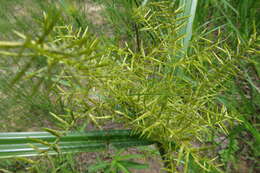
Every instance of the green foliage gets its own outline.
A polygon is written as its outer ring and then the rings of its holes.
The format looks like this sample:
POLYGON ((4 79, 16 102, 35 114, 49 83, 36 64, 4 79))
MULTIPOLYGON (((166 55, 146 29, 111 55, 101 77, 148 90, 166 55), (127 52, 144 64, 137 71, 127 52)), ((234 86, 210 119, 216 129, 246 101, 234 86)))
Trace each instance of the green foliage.
MULTIPOLYGON (((221 136, 225 136, 227 146, 217 151, 226 171, 230 170, 228 166, 232 160, 233 165, 238 162, 236 155, 240 149, 242 140, 243 146, 248 146, 250 151, 249 158, 254 163, 259 154, 259 135, 257 122, 259 109, 259 86, 256 82, 259 78, 259 38, 257 34, 259 30, 257 1, 198 1, 198 6, 195 21, 191 20, 195 14, 195 10, 191 10, 196 4, 186 4, 184 9, 178 7, 183 1, 137 1, 128 1, 114 1, 98 2, 105 6, 108 22, 109 38, 103 37, 102 42, 92 34, 93 26, 87 30, 83 29, 89 23, 84 21, 84 15, 77 8, 77 3, 73 4, 68 1, 59 1, 58 6, 46 12, 44 19, 39 17, 40 26, 34 34, 18 34, 20 42, 0 42, 1 56, 24 57, 25 61, 19 62, 22 67, 17 75, 11 79, 5 77, 13 89, 22 88, 18 85, 21 80, 34 87, 27 87, 27 93, 22 98, 29 100, 23 103, 36 103, 34 95, 39 95, 38 91, 46 87, 46 91, 42 94, 46 97, 48 107, 41 103, 37 104, 43 112, 52 112, 62 115, 55 119, 63 126, 82 130, 86 126, 78 127, 80 119, 94 124, 101 129, 107 121, 122 123, 144 137, 159 142, 165 164, 165 169, 171 171, 183 168, 185 172, 221 171, 214 166, 217 160, 207 158, 206 153, 213 150, 203 142, 209 141, 218 147, 224 144, 215 142, 221 136), (54 93, 61 102, 61 109, 55 110, 56 104, 52 107, 52 99, 48 102, 49 93, 54 93), (187 20, 189 20, 189 32, 185 34, 187 20), (191 24, 195 23, 195 35, 191 31, 191 24), (180 51, 185 53, 180 59, 180 51), (189 50, 186 54, 187 45, 189 45, 189 50), (194 39, 189 42, 192 34, 194 39), (73 116, 77 121, 73 122, 73 116), (240 134, 246 131, 246 135, 240 134), (234 76, 239 73, 239 77, 234 76), (183 39, 185 43, 183 48, 183 39)), ((112 162, 101 161, 96 167, 111 168, 112 162)), ((116 164, 115 169, 124 169, 116 164)), ((21 94, 21 90, 17 90, 13 93, 21 94)), ((46 4, 42 3, 42 7, 46 8, 46 4)))
MULTIPOLYGON (((40 127, 52 124, 49 116, 49 112, 53 112, 59 114, 65 112, 64 108, 66 103, 64 103, 58 93, 57 89, 53 88, 53 87, 57 81, 56 77, 50 78, 38 75, 33 78, 28 77, 26 81, 17 83, 13 86, 11 81, 14 80, 16 75, 20 70, 26 72, 28 76, 32 75, 41 68, 46 67, 47 63, 45 57, 39 56, 38 55, 34 57, 34 61, 31 63, 28 57, 20 58, 15 57, 9 58, 2 58, 6 55, 2 55, 0 62, 1 71, 0 82, 0 98, 1 106, 0 116, 4 121, 0 127, 1 131, 6 131, 11 128, 15 131, 24 131, 29 120, 32 124, 32 128, 37 129, 40 127), (35 95, 37 89, 40 84, 40 92, 35 95), (29 69, 31 71, 25 71, 29 69), (40 120, 44 119, 44 121, 40 120)), ((56 7, 55 9, 55 4, 49 5, 48 3, 41 1, 28 0, 22 1, 10 0, 12 1, 2 1, 0 9, 1 16, 0 20, 4 23, 1 26, 1 32, 0 37, 13 40, 18 39, 14 33, 12 32, 14 29, 28 33, 33 37, 40 32, 42 25, 42 14, 43 10, 51 14, 60 13, 56 7), (16 13, 12 13, 15 9, 16 13)), ((58 18, 61 20, 55 22, 61 23, 66 17, 62 18, 58 18)), ((19 74, 23 76, 23 73, 19 74)))
MULTIPOLYGON (((205 134, 219 126, 226 133, 225 123, 236 118, 223 106, 216 102, 216 98, 224 89, 223 84, 235 71, 235 62, 227 47, 223 48, 218 47, 218 42, 213 44, 209 41, 197 40, 197 44, 192 47, 193 55, 184 57, 178 60, 176 57, 181 47, 177 41, 182 37, 174 37, 181 27, 176 21, 180 21, 172 3, 160 2, 138 7, 133 11, 136 22, 140 27, 140 33, 150 33, 157 41, 155 45, 147 44, 140 39, 140 47, 135 51, 126 45, 125 49, 114 45, 104 45, 108 48, 105 52, 99 48, 97 39, 92 37, 84 30, 75 31, 72 26, 54 27, 55 18, 47 15, 45 17, 42 34, 37 38, 33 40, 21 34, 17 34, 25 41, 21 42, 1 42, 0 47, 26 50, 23 54, 12 52, 14 56, 22 55, 29 57, 33 60, 35 56, 42 56, 47 58, 48 68, 43 68, 29 77, 44 73, 49 80, 53 74, 52 70, 62 68, 58 74, 59 78, 65 78, 64 74, 68 76, 67 80, 75 86, 68 87, 72 91, 61 90, 66 97, 73 95, 69 98, 88 111, 83 112, 77 111, 97 124, 97 118, 110 114, 113 119, 121 121, 146 137, 161 143, 168 155, 179 148, 178 165, 182 156, 187 159, 190 155, 199 160, 198 149, 192 147, 192 143, 196 140, 202 141, 205 134), (94 88, 103 99, 93 100, 89 95, 94 88), (175 148, 169 147, 172 142, 176 144, 175 148)), ((26 64, 21 72, 15 77, 13 81, 19 80, 27 70, 28 64, 26 64)), ((2 51, 2 55, 10 53, 2 51)))
POLYGON ((40 172, 38 173, 47 172, 63 172, 67 173, 71 172, 75 172, 75 173, 79 172, 75 164, 74 158, 73 155, 69 155, 67 154, 65 155, 61 155, 53 157, 49 156, 45 156, 37 159, 38 160, 26 158, 17 158, 10 160, 1 160, 1 161, 0 165, 2 169, 0 169, 3 173, 18 172, 40 172))
MULTIPOLYGON (((258 140, 259 138, 259 125, 258 120, 259 108, 258 99, 260 93, 257 91, 259 87, 259 73, 255 70, 259 68, 259 36, 257 36, 260 30, 260 23, 258 19, 260 17, 259 8, 259 2, 254 0, 244 1, 238 1, 234 0, 217 2, 218 1, 200 1, 198 4, 199 11, 196 15, 195 23, 200 33, 203 32, 209 38, 216 39, 215 34, 219 30, 223 32, 222 37, 227 39, 228 44, 234 51, 237 56, 242 58, 238 66, 241 70, 238 76, 231 80, 226 84, 229 89, 219 98, 228 108, 236 111, 241 117, 243 123, 235 125, 233 128, 229 128, 230 134, 224 138, 225 144, 223 142, 216 144, 216 147, 222 149, 218 150, 221 154, 220 157, 224 164, 225 171, 237 171, 244 168, 242 158, 246 158, 246 163, 245 167, 251 171, 257 171, 257 155, 259 148, 258 140), (214 9, 214 13, 210 12, 214 9)), ((223 137, 223 134, 218 134, 212 142, 214 143, 219 136, 223 137)))
POLYGON ((89 172, 96 172, 101 171, 105 173, 109 173, 113 172, 118 173, 116 172, 130 173, 130 169, 136 169, 140 170, 141 169, 145 169, 149 167, 147 164, 143 164, 136 162, 132 161, 132 159, 138 159, 142 157, 142 155, 138 154, 134 154, 122 155, 122 152, 125 150, 119 150, 115 155, 110 158, 111 160, 106 161, 98 160, 96 164, 90 165, 88 169, 89 172))

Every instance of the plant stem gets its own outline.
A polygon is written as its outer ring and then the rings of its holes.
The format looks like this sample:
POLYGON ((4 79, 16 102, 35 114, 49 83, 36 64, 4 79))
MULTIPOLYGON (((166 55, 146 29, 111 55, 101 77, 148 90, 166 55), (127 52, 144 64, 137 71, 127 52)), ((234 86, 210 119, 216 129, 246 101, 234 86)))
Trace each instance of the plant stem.
POLYGON ((137 50, 138 54, 141 50, 140 45, 140 43, 139 30, 137 25, 135 22, 134 27, 136 34, 136 38, 137 50))

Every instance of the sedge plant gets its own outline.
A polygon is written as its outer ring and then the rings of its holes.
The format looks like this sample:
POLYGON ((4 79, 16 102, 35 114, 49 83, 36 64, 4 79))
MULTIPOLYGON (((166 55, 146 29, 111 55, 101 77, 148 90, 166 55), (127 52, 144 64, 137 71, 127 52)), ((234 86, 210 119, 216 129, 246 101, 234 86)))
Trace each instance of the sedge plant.
MULTIPOLYGON (((62 26, 55 26, 55 17, 44 14, 43 30, 38 36, 32 37, 15 32, 22 41, 0 41, 1 56, 24 57, 30 59, 9 85, 15 85, 18 80, 34 80, 41 76, 58 81, 52 86, 58 90, 64 102, 70 102, 73 106, 70 114, 66 115, 54 116, 61 124, 61 130, 66 131, 76 128, 80 119, 94 123, 101 130, 107 121, 122 124, 127 128, 132 129, 132 133, 156 143, 164 163, 163 171, 174 172, 181 170, 188 172, 190 162, 198 164, 204 170, 217 169, 214 158, 208 158, 204 151, 211 148, 203 144, 205 140, 213 131, 220 130, 228 134, 227 127, 238 121, 236 115, 217 99, 226 89, 224 84, 236 74, 238 70, 236 66, 237 60, 233 55, 232 50, 219 39, 212 41, 205 38, 197 37, 191 42, 186 39, 187 32, 191 37, 191 28, 182 32, 187 25, 187 16, 181 17, 183 12, 182 8, 177 8, 175 3, 167 1, 153 2, 148 1, 145 5, 131 7, 131 15, 136 31, 135 44, 122 40, 123 44, 102 43, 86 29, 75 29, 72 25, 62 26), (36 71, 30 71, 30 64, 39 56, 44 57, 47 62, 46 66, 36 71)), ((38 82, 32 91, 35 95, 42 82, 38 82)), ((60 139, 59 132, 48 130, 60 139)), ((189 14, 194 16, 194 8, 197 6, 193 4, 193 11, 189 14)), ((192 25, 192 21, 189 21, 188 26, 192 25)), ((104 137, 105 131, 100 137, 104 137)))

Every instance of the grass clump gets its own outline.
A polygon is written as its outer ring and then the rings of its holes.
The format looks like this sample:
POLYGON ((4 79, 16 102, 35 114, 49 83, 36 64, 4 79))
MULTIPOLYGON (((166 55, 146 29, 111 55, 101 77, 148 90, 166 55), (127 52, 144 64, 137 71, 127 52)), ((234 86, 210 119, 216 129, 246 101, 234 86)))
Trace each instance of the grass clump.
MULTIPOLYGON (((51 92, 61 103, 61 109, 53 110, 51 106, 42 110, 56 113, 70 125, 64 129, 84 129, 86 123, 79 125, 83 121, 91 122, 101 129, 109 122, 116 122, 134 130, 135 133, 158 143, 158 148, 165 164, 165 170, 169 172, 180 171, 188 172, 192 170, 205 171, 222 171, 216 166, 218 162, 211 157, 207 157, 214 147, 222 145, 215 141, 222 135, 228 136, 228 147, 220 149, 219 154, 227 170, 228 158, 233 158, 239 148, 237 140, 238 133, 234 131, 228 132, 232 128, 249 131, 253 136, 256 142, 252 146, 254 157, 258 156, 257 147, 259 135, 255 126, 249 123, 249 117, 244 118, 241 114, 254 115, 258 108, 258 88, 251 76, 258 76, 257 33, 258 24, 253 22, 255 30, 248 29, 248 33, 244 35, 240 33, 247 27, 237 29, 234 25, 233 20, 234 14, 230 19, 225 10, 230 9, 237 15, 237 7, 232 6, 226 1, 217 6, 219 11, 215 14, 213 20, 217 20, 219 14, 223 14, 227 22, 217 27, 208 26, 201 34, 193 34, 193 39, 190 43, 191 28, 187 31, 187 16, 180 17, 183 12, 182 8, 176 8, 185 1, 178 2, 162 1, 158 2, 148 1, 142 5, 142 1, 129 1, 108 3, 104 4, 112 22, 108 27, 116 33, 111 35, 112 39, 103 36, 102 40, 93 36, 91 27, 86 30, 74 8, 70 8, 66 0, 61 6, 70 17, 59 20, 59 17, 66 16, 59 10, 55 10, 50 13, 45 13, 41 26, 43 30, 35 35, 29 36, 16 32, 21 42, 0 42, 1 54, 5 57, 10 55, 14 57, 22 56, 29 60, 21 63, 21 71, 16 76, 9 80, 12 88, 17 88, 17 81, 22 80, 32 84, 29 96, 39 95, 38 91, 47 89, 43 95, 53 103, 51 92), (246 82, 250 89, 251 95, 248 99, 248 91, 238 87, 240 82, 236 74, 243 74, 241 80, 246 82), (232 32, 228 35, 223 28, 227 25, 232 28, 232 32), (37 68, 30 66, 40 59, 42 63, 37 68), (225 41, 229 37, 237 39, 234 44, 225 41), (250 54, 254 57, 248 65, 247 58, 250 54), (66 26, 66 21, 75 21, 66 26), (209 143, 216 144, 209 147, 209 143), (221 10, 221 4, 225 7, 221 10), (249 36, 253 31, 253 37, 249 36), (251 70, 247 71, 249 65, 251 70)), ((195 22, 195 26, 201 24, 206 16, 200 15, 204 8, 198 8, 195 22)), ((208 2, 198 2, 198 7, 215 7, 213 0, 208 2)), ((185 13, 194 17, 195 11, 189 13, 184 10, 185 13)), ((244 10, 238 12, 246 15, 244 10)), ((27 94, 24 98, 31 99, 27 94)), ((200 32, 199 28, 195 32, 200 32)))

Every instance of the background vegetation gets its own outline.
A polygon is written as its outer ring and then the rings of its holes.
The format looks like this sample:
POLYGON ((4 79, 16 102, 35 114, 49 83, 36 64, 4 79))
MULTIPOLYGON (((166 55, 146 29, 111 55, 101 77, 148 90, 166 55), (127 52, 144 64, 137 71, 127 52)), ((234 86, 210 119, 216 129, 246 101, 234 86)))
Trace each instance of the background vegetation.
MULTIPOLYGON (((99 80, 93 80, 91 84, 84 81, 78 82, 77 78, 70 80, 65 77, 76 75, 80 72, 91 75, 104 75, 102 70, 96 69, 85 72, 83 67, 74 71, 62 65, 54 64, 52 68, 47 68, 51 63, 43 56, 36 56, 32 61, 26 57, 22 58, 12 57, 6 58, 3 54, 0 63, 0 103, 1 131, 26 131, 39 130, 43 127, 57 127, 57 122, 50 113, 62 115, 64 119, 70 121, 67 115, 76 114, 82 115, 89 107, 95 105, 105 111, 100 111, 100 115, 112 115, 110 107, 116 107, 117 113, 129 116, 135 116, 142 112, 141 102, 145 100, 151 103, 162 104, 165 97, 158 97, 160 101, 153 101, 158 96, 151 96, 132 100, 125 94, 130 86, 138 91, 140 85, 148 93, 158 93, 168 96, 170 89, 179 95, 173 98, 180 98, 190 104, 181 103, 183 111, 179 115, 188 114, 190 105, 197 105, 202 100, 208 103, 207 108, 211 107, 212 103, 225 106, 229 113, 241 121, 231 125, 223 124, 223 128, 227 128, 229 133, 214 129, 211 133, 203 137, 203 147, 210 146, 210 150, 205 152, 210 158, 217 157, 218 169, 206 165, 207 171, 212 172, 259 172, 259 150, 260 142, 259 125, 260 103, 260 54, 260 38, 258 34, 260 29, 260 3, 256 0, 241 1, 237 0, 207 1, 198 1, 194 24, 192 45, 187 53, 196 54, 185 59, 185 63, 194 62, 189 66, 184 67, 197 74, 189 75, 179 67, 179 79, 174 83, 162 83, 172 79, 168 78, 161 83, 160 73, 155 68, 156 73, 149 72, 153 66, 164 69, 163 73, 171 73, 168 68, 161 67, 161 63, 148 59, 149 63, 139 60, 145 68, 135 68, 137 74, 147 73, 154 80, 150 83, 143 85, 142 81, 126 71, 125 76, 129 77, 130 82, 119 76, 115 83, 106 83, 112 93, 106 95, 115 99, 100 98, 100 93, 106 94, 103 90, 91 92, 92 87, 100 85, 99 80), (212 76, 208 75, 209 81, 201 93, 201 99, 189 101, 186 97, 195 86, 176 87, 176 85, 183 85, 187 80, 191 83, 211 71, 212 76), (225 79, 225 83, 221 83, 213 93, 218 93, 217 98, 204 100, 208 89, 219 83, 216 79, 225 79), (201 69, 196 67, 200 57, 209 58, 214 57, 215 61, 212 66, 205 64, 201 69), (240 74, 236 76, 231 75, 221 78, 215 77, 221 74, 221 70, 229 74, 235 72, 240 74), (214 74, 210 68, 217 69, 222 62, 225 66, 214 74), (92 103, 83 104, 91 99, 81 99, 82 95, 92 97, 92 103), (231 55, 236 67, 224 58, 231 55), (99 99, 106 100, 107 104, 101 105, 95 101, 99 99), (215 52, 219 48, 225 48, 225 51, 215 52), (139 81, 132 86, 131 80, 139 81), (110 89, 109 85, 118 87, 110 89), (198 57, 198 61, 193 60, 198 57)), ((47 21, 55 21, 56 26, 69 26, 55 31, 48 39, 56 38, 62 34, 72 35, 80 28, 87 28, 90 34, 86 35, 87 41, 83 40, 86 46, 95 45, 92 51, 95 55, 88 53, 97 61, 90 62, 93 66, 112 62, 97 58, 97 55, 103 55, 108 53, 115 58, 115 62, 120 61, 119 56, 125 57, 126 65, 132 55, 141 58, 143 53, 155 57, 161 57, 158 61, 165 62, 169 60, 162 59, 170 52, 152 52, 155 48, 170 48, 161 46, 160 43, 177 43, 173 49, 179 50, 178 44, 171 35, 178 34, 176 23, 160 16, 155 19, 150 28, 145 28, 145 18, 141 17, 149 11, 133 11, 136 7, 141 6, 143 1, 132 0, 124 1, 101 1, 97 0, 89 1, 80 0, 73 2, 67 1, 7 0, 1 1, 0 12, 0 39, 22 40, 11 30, 15 30, 30 36, 30 39, 41 38, 40 33, 47 32, 52 23, 43 23, 47 21), (162 20, 166 24, 171 24, 170 30, 155 30, 157 22, 162 20), (43 12, 51 18, 44 21, 43 12), (99 37, 100 44, 95 44, 95 37, 99 37), (107 47, 113 43, 114 47, 107 47)), ((82 172, 87 170, 89 166, 83 166, 85 162, 77 163, 73 160, 74 156, 69 155, 55 158, 49 158, 49 162, 11 160, 0 162, 0 168, 14 172, 25 171, 29 168, 42 172, 54 171, 59 172, 82 172)), ((104 159, 93 161, 89 171, 95 171, 109 167, 111 163, 126 159, 139 158, 140 156, 131 155, 124 158, 121 151, 111 158, 114 162, 104 160, 108 153, 102 153, 99 157, 104 159)), ((83 116, 85 121, 80 120, 72 129, 80 130, 87 129, 93 129, 104 125, 96 118, 83 116)), ((185 160, 181 154, 184 148, 179 147, 178 157, 184 162, 189 161, 187 172, 203 172, 202 166, 193 156, 185 160)), ((160 131, 149 124, 140 124, 136 129, 148 129, 144 135, 160 137, 163 142, 168 140, 159 135, 160 131)), ((141 148, 142 153, 158 157, 159 153, 150 148, 141 148)), ((121 127, 126 118, 114 118, 112 128, 121 127)), ((62 61, 66 65, 75 63, 73 67, 77 66, 77 58, 70 61, 62 61)), ((191 128, 189 135, 200 136, 191 128)), ((183 165, 177 162, 179 171, 183 171, 183 165)), ((203 130, 203 122, 197 119, 192 120, 200 123, 203 130)), ((68 44, 72 40, 67 39, 61 44, 68 44)), ((171 52, 175 57, 182 56, 175 52, 171 52)), ((108 69, 112 74, 119 69, 108 69)), ((177 138, 171 137, 176 141, 181 140, 178 135, 177 138)), ((156 117, 151 117, 150 121, 156 121, 156 117)), ((140 164, 139 169, 148 167, 140 164)), ((157 106, 152 107, 156 110, 151 113, 156 113, 157 106)), ((138 117, 136 123, 143 120, 138 117)), ((178 1, 173 8, 178 8, 178 1)), ((137 168, 137 165, 132 164, 132 168, 137 168)), ((213 105, 211 110, 218 109, 213 105)), ((159 9, 158 5, 151 8, 159 9)), ((221 114, 223 110, 216 110, 221 114)), ((105 119, 111 117, 101 116, 105 119)))

